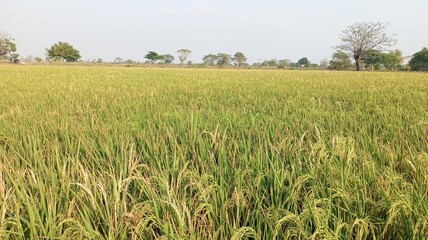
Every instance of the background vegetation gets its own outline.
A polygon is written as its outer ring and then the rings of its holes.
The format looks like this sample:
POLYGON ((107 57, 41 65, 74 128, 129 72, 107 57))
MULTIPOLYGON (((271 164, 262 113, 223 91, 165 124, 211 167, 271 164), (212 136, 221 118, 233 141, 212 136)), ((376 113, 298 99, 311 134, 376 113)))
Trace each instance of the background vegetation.
MULTIPOLYGON (((357 22, 343 30, 339 37, 340 41, 339 45, 335 46, 336 52, 332 54, 330 62, 326 57, 320 61, 319 64, 311 62, 307 57, 300 58, 297 62, 293 62, 289 59, 267 59, 260 62, 254 62, 251 66, 247 62, 247 58, 244 53, 238 51, 233 56, 228 53, 219 53, 215 54, 211 53, 204 56, 201 63, 194 64, 190 59, 192 51, 188 49, 181 49, 177 50, 179 66, 195 66, 203 68, 211 67, 266 68, 298 69, 347 70, 353 69, 354 64, 357 71, 364 70, 411 71, 428 71, 428 58, 427 49, 425 48, 411 56, 404 57, 399 49, 391 50, 388 49, 396 44, 395 34, 390 34, 386 31, 390 25, 389 23, 376 22, 357 22), (408 63, 404 63, 406 59, 411 59, 408 63)), ((67 42, 59 42, 46 49, 46 62, 50 63, 55 62, 75 62, 82 61, 80 52, 67 42)), ((150 51, 143 57, 148 60, 141 62, 130 59, 125 60, 120 57, 116 57, 113 62, 106 62, 114 64, 124 64, 127 66, 138 65, 163 66, 165 65, 170 66, 174 65, 175 56, 168 54, 160 54, 155 51, 150 51)), ((4 34, 0 34, 0 62, 5 59, 17 64, 21 61, 29 63, 35 62, 39 63, 43 60, 39 57, 28 56, 25 60, 16 53, 17 49, 13 39, 4 34)), ((96 59, 88 59, 85 63, 94 63, 99 64, 104 63, 103 59, 98 58, 96 59)))

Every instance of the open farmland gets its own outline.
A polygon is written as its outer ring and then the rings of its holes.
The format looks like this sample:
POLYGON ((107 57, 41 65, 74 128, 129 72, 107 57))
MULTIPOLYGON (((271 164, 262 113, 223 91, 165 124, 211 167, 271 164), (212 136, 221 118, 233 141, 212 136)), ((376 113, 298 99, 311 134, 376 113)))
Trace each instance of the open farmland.
POLYGON ((428 74, 307 71, 159 69, 59 66, 0 66, 0 236, 4 239, 40 238, 153 239, 160 237, 164 239, 347 239, 423 239, 428 237, 428 74))

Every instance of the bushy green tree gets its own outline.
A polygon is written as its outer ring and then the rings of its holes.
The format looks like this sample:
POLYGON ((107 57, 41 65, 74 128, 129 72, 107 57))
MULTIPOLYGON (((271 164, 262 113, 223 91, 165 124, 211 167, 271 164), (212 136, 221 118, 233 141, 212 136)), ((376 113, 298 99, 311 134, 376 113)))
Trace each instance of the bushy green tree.
POLYGON ((0 60, 5 59, 9 58, 8 57, 7 55, 16 51, 17 49, 15 42, 14 44, 14 39, 11 38, 4 35, 0 34, 0 60))
POLYGON ((334 53, 333 54, 329 64, 329 69, 336 70, 347 70, 351 68, 352 68, 352 62, 350 56, 346 53, 342 51, 339 50, 334 53))
POLYGON ((230 54, 224 53, 218 53, 217 56, 217 65, 222 66, 226 66, 230 64, 232 60, 232 58, 230 54))
POLYGON ((409 64, 412 70, 417 71, 428 71, 428 50, 427 48, 423 48, 422 50, 414 54, 409 62, 409 64))
POLYGON ((19 62, 20 58, 20 55, 16 53, 13 53, 9 55, 9 58, 10 62, 19 62))
POLYGON ((216 64, 218 58, 217 55, 213 54, 207 54, 209 55, 205 55, 202 60, 203 60, 204 64, 206 64, 212 66, 216 64))
POLYGON ((154 64, 159 61, 162 60, 163 56, 154 51, 149 51, 145 56, 144 58, 148 59, 150 62, 150 63, 154 64))
POLYGON ((367 69, 368 68, 369 68, 373 70, 378 70, 382 68, 384 68, 390 70, 397 70, 401 65, 403 61, 402 53, 401 51, 397 49, 398 50, 391 51, 387 53, 384 53, 377 50, 370 51, 362 60, 365 64, 367 69))
POLYGON ((233 61, 239 66, 241 66, 246 63, 247 59, 245 55, 241 52, 237 52, 237 54, 236 52, 233 58, 233 61))
POLYGON ((398 70, 401 66, 402 68, 403 58, 402 53, 400 50, 396 49, 385 54, 384 55, 383 63, 385 67, 386 68, 390 70, 398 70))
POLYGON ((164 54, 166 55, 162 55, 162 59, 164 63, 169 64, 171 64, 175 59, 175 57, 170 54, 164 54))
POLYGON ((67 42, 58 42, 53 45, 48 49, 46 49, 48 58, 49 58, 55 61, 62 60, 68 62, 77 62, 81 57, 80 52, 67 42))
POLYGON ((307 57, 302 57, 304 58, 301 58, 298 62, 301 67, 308 67, 310 64, 310 62, 307 57))
POLYGON ((377 70, 381 69, 383 62, 384 64, 385 54, 377 50, 372 50, 364 56, 361 60, 365 63, 366 67, 366 68, 370 68, 372 70, 377 70))

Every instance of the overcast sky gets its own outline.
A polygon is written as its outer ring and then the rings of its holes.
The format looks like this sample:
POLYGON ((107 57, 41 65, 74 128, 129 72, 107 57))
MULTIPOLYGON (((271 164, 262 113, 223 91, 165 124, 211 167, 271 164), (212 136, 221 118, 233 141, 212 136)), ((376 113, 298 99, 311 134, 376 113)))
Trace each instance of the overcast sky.
POLYGON ((29 55, 45 57, 45 48, 59 41, 67 41, 79 50, 84 60, 98 58, 110 61, 117 57, 139 61, 144 61, 144 56, 150 49, 163 54, 167 53, 174 54, 179 48, 187 48, 193 51, 191 58, 194 62, 200 62, 202 57, 209 53, 223 52, 233 54, 238 51, 245 53, 251 62, 274 58, 296 61, 302 57, 307 57, 313 62, 317 63, 324 58, 329 58, 334 51, 333 47, 339 43, 338 37, 342 29, 358 21, 374 21, 391 22, 389 32, 397 34, 398 44, 392 48, 402 49, 404 55, 410 55, 428 45, 428 0, 361 0, 357 1, 337 0, 307 0, 303 1, 271 0, 220 0, 214 1, 200 0, 38 0, 0 0, 0 31, 15 38, 18 48, 18 53, 25 57, 29 55))

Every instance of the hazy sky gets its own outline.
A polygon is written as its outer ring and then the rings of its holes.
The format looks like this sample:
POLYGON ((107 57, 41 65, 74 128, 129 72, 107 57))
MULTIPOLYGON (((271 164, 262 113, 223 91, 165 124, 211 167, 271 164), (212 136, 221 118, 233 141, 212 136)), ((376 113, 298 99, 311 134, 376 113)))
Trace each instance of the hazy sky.
POLYGON ((338 37, 342 29, 358 21, 374 21, 391 22, 389 32, 397 34, 398 43, 394 48, 401 49, 405 55, 410 55, 428 45, 428 0, 361 0, 357 1, 337 0, 308 0, 304 1, 270 0, 220 0, 214 1, 198 0, 38 0, 0 0, 0 31, 14 37, 18 46, 18 51, 24 58, 28 55, 44 57, 44 49, 59 41, 67 41, 80 51, 83 59, 101 58, 105 60, 112 60, 116 57, 144 61, 144 56, 149 50, 176 55, 176 49, 187 48, 193 51, 191 58, 194 62, 200 62, 202 57, 209 53, 225 52, 233 54, 237 51, 243 51, 251 62, 274 58, 296 61, 302 57, 307 57, 313 62, 317 63, 324 58, 329 58, 334 51, 332 47, 339 43, 338 37))

